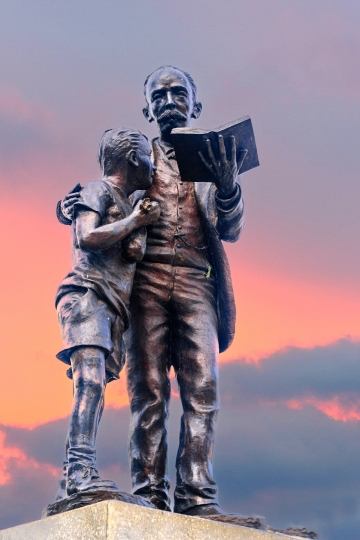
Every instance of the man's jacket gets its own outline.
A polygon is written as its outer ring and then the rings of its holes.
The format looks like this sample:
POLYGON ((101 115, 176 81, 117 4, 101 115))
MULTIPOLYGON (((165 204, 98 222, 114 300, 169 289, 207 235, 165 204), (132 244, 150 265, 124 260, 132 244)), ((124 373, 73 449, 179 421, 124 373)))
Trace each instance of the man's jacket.
MULTIPOLYGON (((217 304, 219 351, 224 352, 233 341, 235 333, 236 311, 234 296, 231 279, 230 269, 226 253, 222 244, 222 240, 229 242, 235 242, 239 237, 244 224, 243 215, 244 206, 239 183, 237 187, 237 193, 228 201, 220 200, 216 195, 217 188, 213 182, 194 182, 196 199, 200 213, 206 228, 212 259, 213 269, 215 274, 217 287, 217 304)), ((144 198, 146 191, 136 191, 132 196, 134 207, 138 200, 144 198)), ((154 157, 156 158, 157 153, 155 145, 158 139, 154 139, 153 143, 154 157)))

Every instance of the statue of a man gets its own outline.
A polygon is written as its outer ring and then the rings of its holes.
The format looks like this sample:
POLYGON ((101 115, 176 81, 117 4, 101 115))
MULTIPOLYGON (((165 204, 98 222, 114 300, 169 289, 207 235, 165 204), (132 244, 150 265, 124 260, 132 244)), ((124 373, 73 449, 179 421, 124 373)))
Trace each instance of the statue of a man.
MULTIPOLYGON (((134 493, 145 497, 162 510, 170 510, 169 483, 167 472, 167 425, 170 395, 169 371, 172 365, 176 373, 183 409, 179 446, 176 463, 177 473, 174 507, 176 513, 201 516, 222 513, 218 505, 217 487, 213 478, 212 462, 216 420, 219 408, 217 356, 231 344, 235 328, 235 306, 228 262, 221 240, 236 242, 243 227, 243 203, 240 185, 237 181, 237 166, 233 139, 231 160, 227 158, 223 139, 219 136, 219 151, 222 161, 216 161, 209 141, 207 157, 202 156, 207 165, 212 182, 183 182, 180 177, 171 137, 171 129, 189 126, 192 118, 199 118, 202 108, 196 97, 196 85, 189 74, 172 66, 161 66, 145 80, 146 107, 142 110, 149 122, 155 121, 161 136, 152 140, 153 158, 156 169, 152 186, 147 191, 136 192, 133 203, 145 196, 159 203, 162 214, 156 223, 148 227, 146 252, 142 261, 137 264, 130 307, 131 317, 130 327, 125 336, 127 344, 128 388, 131 412, 130 443, 131 474, 134 493)), ((63 200, 62 208, 65 216, 76 196, 63 200)))

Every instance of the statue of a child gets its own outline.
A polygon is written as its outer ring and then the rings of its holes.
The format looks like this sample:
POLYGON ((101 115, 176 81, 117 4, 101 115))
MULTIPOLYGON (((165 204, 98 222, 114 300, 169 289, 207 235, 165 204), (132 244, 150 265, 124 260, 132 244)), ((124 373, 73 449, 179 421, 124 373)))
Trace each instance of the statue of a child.
POLYGON ((160 214, 158 202, 141 201, 133 208, 128 198, 132 192, 150 188, 155 167, 151 163, 151 149, 145 136, 134 130, 121 128, 106 131, 100 141, 98 158, 102 172, 102 179, 86 183, 74 205, 72 229, 72 268, 59 287, 56 296, 56 304, 63 340, 63 348, 56 357, 71 366, 67 373, 73 380, 73 400, 64 466, 64 476, 60 484, 56 500, 84 490, 102 489, 117 490, 115 482, 100 479, 96 467, 96 435, 104 404, 104 393, 107 382, 118 378, 124 363, 124 350, 122 336, 128 325, 129 319, 128 307, 136 264, 144 255, 146 240, 145 226, 156 222, 160 214), (129 242, 130 234, 137 230, 137 238, 129 242))

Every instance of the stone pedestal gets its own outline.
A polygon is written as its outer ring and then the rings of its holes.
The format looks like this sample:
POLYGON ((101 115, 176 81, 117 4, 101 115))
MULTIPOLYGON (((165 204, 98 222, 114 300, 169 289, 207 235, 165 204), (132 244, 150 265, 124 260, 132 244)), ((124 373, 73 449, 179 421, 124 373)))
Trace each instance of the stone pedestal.
POLYGON ((199 518, 179 515, 116 501, 105 501, 95 504, 60 514, 27 524, 0 531, 0 540, 294 540, 295 536, 289 536, 273 532, 265 532, 230 524, 226 524, 199 518))

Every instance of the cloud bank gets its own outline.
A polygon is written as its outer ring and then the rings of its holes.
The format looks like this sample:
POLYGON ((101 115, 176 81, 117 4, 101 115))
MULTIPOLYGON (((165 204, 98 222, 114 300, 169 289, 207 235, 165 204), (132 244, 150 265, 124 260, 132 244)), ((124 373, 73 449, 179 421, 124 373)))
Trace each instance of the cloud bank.
MULTIPOLYGON (((355 417, 335 415, 318 405, 336 399, 343 409, 358 405, 360 394, 358 382, 360 373, 360 342, 345 339, 327 346, 310 349, 288 348, 261 360, 257 365, 235 361, 220 366, 220 380, 222 401, 215 449, 214 472, 219 485, 220 503, 226 510, 243 514, 264 516, 269 525, 280 528, 292 525, 306 526, 320 532, 324 540, 358 540, 360 528, 359 419, 355 417)), ((31 430, 7 426, 1 426, 2 444, 0 499, 1 504, 0 529, 38 518, 42 508, 53 499, 60 470, 67 427, 67 418, 39 426, 31 430)), ((99 467, 103 476, 115 479, 123 490, 130 490, 127 455, 127 438, 129 415, 128 408, 110 409, 105 412, 99 435, 98 453, 99 467)), ((181 410, 179 399, 173 396, 169 428, 170 446, 169 472, 174 483, 174 467, 181 410)))

